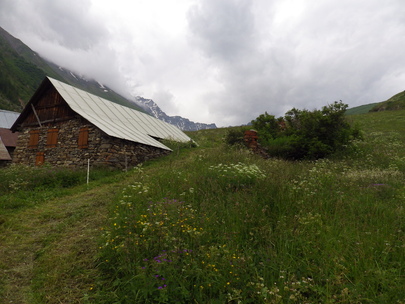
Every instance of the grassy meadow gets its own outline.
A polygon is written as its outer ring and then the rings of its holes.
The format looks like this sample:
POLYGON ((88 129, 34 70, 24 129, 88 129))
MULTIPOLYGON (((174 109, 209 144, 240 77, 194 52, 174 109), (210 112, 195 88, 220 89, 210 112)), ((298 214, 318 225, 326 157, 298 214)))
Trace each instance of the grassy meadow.
MULTIPOLYGON (((0 198, 2 216, 1 233, 14 229, 19 214, 61 197, 69 204, 69 199, 75 191, 74 201, 88 199, 90 191, 99 191, 99 203, 92 208, 104 207, 105 217, 92 232, 93 238, 76 246, 94 248, 77 258, 88 266, 76 270, 72 259, 54 261, 50 247, 43 247, 39 261, 34 263, 28 292, 32 295, 26 303, 276 303, 405 303, 405 221, 404 212, 405 190, 405 111, 388 111, 348 117, 352 122, 358 124, 364 133, 364 140, 356 142, 346 151, 323 160, 292 162, 275 159, 263 159, 244 149, 225 146, 223 139, 228 129, 206 130, 188 133, 200 146, 174 145, 170 156, 146 163, 127 172, 91 182, 89 187, 73 184, 58 192, 45 185, 43 190, 49 198, 38 200, 34 205, 30 200, 12 199, 25 192, 6 190, 0 198), (69 297, 63 285, 66 281, 80 289, 69 297), (59 277, 54 270, 68 268, 72 268, 59 277), (54 268, 50 269, 45 265, 53 262, 54 268), (104 190, 106 194, 105 199, 100 198, 104 190)), ((8 175, 8 190, 26 181, 17 173, 2 169, 0 176, 8 175)), ((0 299, 5 298, 6 280, 0 280, 0 299)), ((0 263, 0 270, 6 273, 7 265, 0 263)), ((82 217, 75 223, 82 223, 82 217)))

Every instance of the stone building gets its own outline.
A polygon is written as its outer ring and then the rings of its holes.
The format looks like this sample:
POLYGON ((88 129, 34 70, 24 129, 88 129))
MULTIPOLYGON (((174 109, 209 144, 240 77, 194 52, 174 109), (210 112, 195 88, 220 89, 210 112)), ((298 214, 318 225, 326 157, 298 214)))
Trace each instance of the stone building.
POLYGON ((170 153, 171 149, 164 145, 160 140, 165 139, 180 142, 187 142, 191 140, 188 136, 176 127, 139 111, 109 101, 48 77, 43 81, 11 128, 11 130, 19 132, 17 146, 14 152, 13 163, 20 163, 30 165, 39 165, 45 163, 57 166, 78 167, 87 165, 89 159, 92 165, 105 165, 120 168, 134 166, 146 160, 155 158, 170 153))

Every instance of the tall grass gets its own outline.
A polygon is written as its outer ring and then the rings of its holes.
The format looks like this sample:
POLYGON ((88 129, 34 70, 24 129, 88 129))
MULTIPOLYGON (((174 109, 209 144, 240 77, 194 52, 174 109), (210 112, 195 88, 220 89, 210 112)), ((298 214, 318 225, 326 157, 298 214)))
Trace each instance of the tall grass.
POLYGON ((364 115, 353 118, 365 129, 365 140, 357 142, 351 150, 331 158, 312 162, 290 162, 274 159, 264 160, 242 149, 229 149, 221 143, 225 130, 195 132, 190 134, 201 146, 197 148, 180 150, 167 158, 134 169, 132 183, 124 186, 122 192, 112 204, 110 225, 104 228, 104 235, 100 250, 100 265, 106 275, 87 294, 88 302, 107 303, 405 303, 404 256, 404 200, 405 146, 402 120, 398 120, 395 115, 387 116, 380 122, 373 116, 364 115))
MULTIPOLYGON (((45 201, 49 199, 63 195, 63 193, 68 194, 70 189, 77 185, 86 185, 87 173, 86 169, 54 168, 46 165, 39 167, 35 167, 13 164, 10 166, 0 169, 0 211, 2 215, 22 208, 31 207, 39 202, 45 201)), ((104 168, 92 168, 89 180, 96 181, 106 177, 115 175, 120 172, 104 168)))

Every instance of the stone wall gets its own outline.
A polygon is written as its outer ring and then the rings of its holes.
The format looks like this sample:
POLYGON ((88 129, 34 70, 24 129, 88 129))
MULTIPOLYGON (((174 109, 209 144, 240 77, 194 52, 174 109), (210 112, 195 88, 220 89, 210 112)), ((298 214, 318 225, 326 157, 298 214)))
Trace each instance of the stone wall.
POLYGON ((64 122, 33 128, 26 128, 19 133, 17 145, 13 158, 13 163, 19 163, 29 165, 35 165, 38 152, 44 152, 44 162, 53 166, 76 167, 86 167, 89 159, 92 166, 109 166, 122 169, 132 167, 147 160, 167 155, 170 151, 108 136, 102 131, 82 118, 78 117, 64 122), (88 143, 88 147, 83 149, 79 148, 78 143, 80 129, 86 126, 89 130, 88 143), (56 147, 46 147, 48 130, 54 128, 59 128, 56 147), (29 148, 30 130, 39 130, 39 140, 37 148, 29 148))

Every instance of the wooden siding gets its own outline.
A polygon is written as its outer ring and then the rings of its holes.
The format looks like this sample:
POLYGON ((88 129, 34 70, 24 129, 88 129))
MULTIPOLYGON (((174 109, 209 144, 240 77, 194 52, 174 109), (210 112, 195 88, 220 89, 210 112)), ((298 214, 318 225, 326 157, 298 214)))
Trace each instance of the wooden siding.
POLYGON ((50 86, 50 89, 45 91, 33 108, 36 109, 29 112, 22 125, 22 127, 32 127, 39 126, 38 118, 42 126, 45 125, 53 124, 56 122, 68 120, 74 117, 75 113, 71 110, 67 104, 56 90, 56 89, 50 86))

